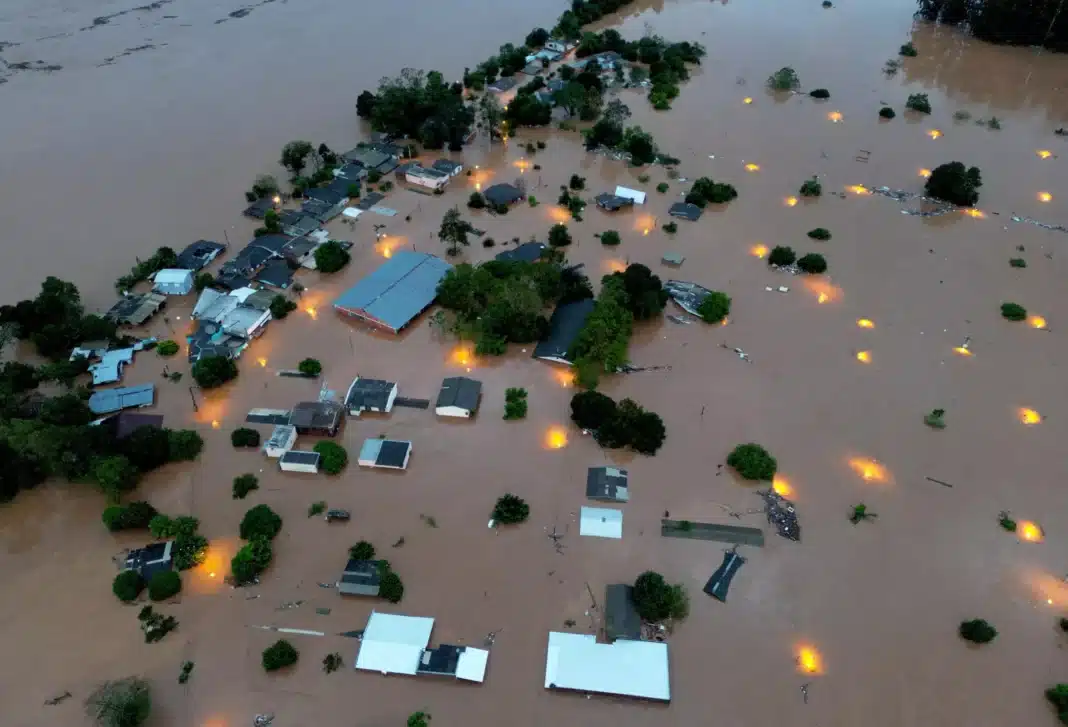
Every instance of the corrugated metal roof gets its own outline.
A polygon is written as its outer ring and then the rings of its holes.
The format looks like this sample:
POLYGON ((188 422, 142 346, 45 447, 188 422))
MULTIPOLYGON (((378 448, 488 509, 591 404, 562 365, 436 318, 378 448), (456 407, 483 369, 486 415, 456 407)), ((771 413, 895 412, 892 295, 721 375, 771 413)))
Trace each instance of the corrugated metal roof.
POLYGON ((544 687, 557 688, 644 698, 665 701, 670 701, 670 677, 667 644, 659 642, 619 640, 611 644, 598 644, 594 635, 550 632, 549 636, 544 687))
POLYGON ((433 303, 438 283, 453 266, 430 254, 410 251, 398 251, 388 261, 343 294, 335 301, 334 306, 346 314, 377 320, 395 331, 399 330, 433 303))
POLYGON ((357 669, 390 673, 416 674, 421 656, 429 642, 434 622, 434 618, 406 616, 372 612, 363 636, 355 665, 357 669))
POLYGON ((594 306, 594 300, 591 298, 560 305, 554 311, 549 323, 549 333, 547 338, 536 346, 533 353, 534 357, 567 363, 571 363, 567 357, 569 349, 583 327, 594 306))
POLYGON ((580 535, 618 539, 622 538, 623 518, 623 511, 607 508, 580 507, 580 535))
POLYGON ((94 392, 90 397, 88 404, 91 411, 96 414, 104 414, 114 412, 126 408, 149 406, 154 402, 154 395, 155 387, 152 383, 138 386, 122 387, 94 392))

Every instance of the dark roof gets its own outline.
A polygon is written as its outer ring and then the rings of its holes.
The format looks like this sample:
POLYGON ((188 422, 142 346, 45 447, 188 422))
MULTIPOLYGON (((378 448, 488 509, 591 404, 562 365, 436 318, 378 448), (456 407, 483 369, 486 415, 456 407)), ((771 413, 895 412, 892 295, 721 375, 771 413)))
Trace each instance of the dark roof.
POLYGON ((320 453, 313 451, 291 450, 285 452, 279 460, 289 463, 318 465, 320 458, 320 453))
MULTIPOLYGON (((282 252, 286 259, 291 260, 298 263, 304 260, 318 245, 318 243, 306 237, 298 237, 288 243, 282 252)), ((307 220, 313 218, 303 218, 307 220)))
POLYGON ((213 321, 199 320, 197 328, 192 335, 187 337, 188 347, 188 362, 193 363, 204 357, 213 356, 221 356, 232 358, 235 350, 244 345, 244 341, 224 332, 219 324, 213 321))
POLYGON ((277 293, 264 289, 260 289, 245 298, 241 305, 245 307, 251 308, 262 311, 269 310, 270 305, 277 293))
POLYGON ((361 164, 348 163, 335 171, 336 176, 340 178, 346 179, 352 182, 358 181, 367 175, 367 170, 361 164))
POLYGON ((317 199, 308 199, 303 202, 301 206, 301 211, 305 214, 325 222, 330 219, 333 213, 334 206, 317 199))
POLYGON ((347 396, 346 405, 350 410, 377 409, 384 409, 388 401, 389 395, 395 383, 382 380, 362 378, 362 376, 353 383, 347 396))
POLYGON ((377 465, 389 467, 404 468, 405 460, 411 447, 410 443, 405 441, 383 440, 379 454, 375 461, 377 465))
POLYGON ((330 431, 335 432, 339 424, 343 411, 341 406, 334 402, 300 402, 292 410, 289 423, 300 431, 305 430, 330 431))
POLYGON ((125 569, 137 571, 147 581, 156 573, 171 570, 172 564, 172 543, 168 542, 154 543, 142 548, 132 550, 128 553, 125 563, 125 569))
MULTIPOLYGON (((228 261, 222 266, 218 280, 225 285, 223 279, 227 277, 247 277, 252 275, 274 255, 272 251, 256 244, 254 241, 241 250, 234 258, 228 261)), ((237 285, 232 288, 243 287, 242 285, 237 285)))
POLYGON ((304 197, 307 199, 320 201, 332 207, 336 205, 348 196, 327 187, 321 187, 319 188, 313 188, 304 190, 304 197))
POLYGON ((494 92, 503 92, 515 87, 518 83, 518 79, 514 77, 502 77, 493 83, 486 86, 488 90, 494 92))
POLYGON ((381 564, 385 561, 371 560, 349 560, 338 583, 339 593, 350 595, 369 595, 373 596, 378 594, 381 575, 381 564))
POLYGON ((598 500, 625 501, 629 500, 628 491, 628 471, 619 468, 602 466, 588 468, 586 494, 588 498, 598 500))
POLYGON ((225 250, 225 246, 217 242, 205 240, 198 240, 185 248, 182 252, 178 254, 176 268, 185 269, 195 271, 200 270, 211 262, 225 250))
POLYGON ((578 301, 559 305, 553 313, 549 323, 549 333, 547 339, 538 343, 533 352, 534 358, 547 358, 570 362, 567 357, 568 351, 580 332, 593 308, 594 304, 594 299, 585 299, 578 301))
POLYGON ((261 271, 255 277, 256 281, 268 286, 281 289, 287 289, 292 282, 294 271, 286 260, 272 260, 265 265, 261 271))
POLYGON ((456 407, 473 413, 478 409, 482 386, 481 382, 467 377, 447 377, 443 381, 435 407, 456 407))
POLYGON ((482 193, 486 200, 495 205, 500 204, 511 204, 523 198, 523 192, 515 186, 507 183, 502 183, 491 186, 482 193))
POLYGON ((254 219, 263 219, 267 211, 276 208, 272 198, 266 197, 257 200, 244 210, 243 214, 254 219))
POLYGON ((274 254, 278 254, 292 238, 290 236, 282 234, 267 234, 255 238, 249 242, 245 249, 246 250, 253 247, 262 249, 270 252, 274 254))
POLYGON ((368 320, 397 332, 433 303, 440 281, 453 266, 430 254, 411 251, 398 251, 387 261, 335 300, 334 307, 343 313, 368 320))
POLYGON ((356 183, 357 187, 359 183, 351 180, 340 178, 336 178, 327 184, 322 189, 332 192, 339 196, 339 201, 350 199, 349 188, 356 183))
POLYGON ((437 675, 455 675, 461 654, 465 651, 465 647, 443 644, 433 649, 424 650, 417 669, 417 673, 437 675))
POLYGON ((702 213, 701 208, 691 203, 678 202, 672 205, 669 211, 669 215, 693 221, 698 220, 702 213))
POLYGON ((533 262, 540 259, 547 247, 544 243, 531 241, 522 244, 510 250, 504 251, 496 255, 495 259, 499 261, 512 262, 518 261, 525 262, 533 262))
POLYGON ((250 282, 249 278, 235 271, 228 271, 224 269, 215 279, 214 286, 231 291, 250 286, 250 282))
POLYGON ((121 324, 140 325, 166 305, 166 296, 158 293, 147 293, 139 295, 129 295, 121 299, 106 313, 105 317, 121 324))
POLYGON ((150 427, 156 429, 161 429, 164 419, 163 415, 144 414, 129 412, 121 412, 108 420, 116 439, 123 439, 129 436, 136 430, 142 427, 150 427))
POLYGON ((370 209, 380 201, 385 198, 385 195, 377 192, 371 192, 362 196, 361 200, 356 206, 357 208, 365 211, 370 209))
POLYGON ((615 211, 624 207, 633 206, 634 200, 629 198, 621 197, 613 194, 605 193, 596 197, 595 201, 598 206, 609 211, 615 211))
POLYGON ((316 218, 305 214, 297 210, 292 210, 284 213, 280 218, 281 224, 287 235, 292 234, 299 237, 307 234, 316 230, 321 226, 321 222, 316 218))
POLYGON ((439 159, 434 161, 431 167, 436 170, 447 174, 452 175, 462 169, 463 164, 447 159, 439 159))
POLYGON ((610 642, 620 638, 635 640, 640 640, 641 634, 641 619, 633 600, 633 587, 626 584, 611 584, 606 586, 604 620, 606 637, 610 642))
POLYGON ((721 602, 725 602, 730 585, 734 576, 747 559, 733 551, 726 551, 721 565, 713 574, 703 589, 705 593, 712 596, 721 602))

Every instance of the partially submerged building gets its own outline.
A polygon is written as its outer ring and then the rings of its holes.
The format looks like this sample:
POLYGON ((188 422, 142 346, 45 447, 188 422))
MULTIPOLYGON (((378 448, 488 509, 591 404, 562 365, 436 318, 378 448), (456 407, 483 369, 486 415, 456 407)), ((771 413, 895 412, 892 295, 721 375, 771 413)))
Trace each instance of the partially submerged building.
POLYGON ((127 295, 121 299, 105 313, 105 318, 112 320, 120 325, 124 324, 138 326, 144 323, 166 305, 166 296, 158 293, 148 293, 127 295))
POLYGON ((171 570, 173 563, 172 553, 173 547, 173 541, 160 542, 129 551, 124 564, 126 570, 131 570, 139 573, 146 582, 157 573, 171 570))
POLYGON ((620 639, 641 640, 642 620, 633 599, 633 587, 628 584, 611 584, 606 586, 605 595, 604 622, 605 638, 610 642, 620 639))
POLYGON ((643 205, 646 200, 646 193, 638 190, 622 186, 617 186, 614 193, 618 197, 631 200, 635 205, 643 205))
POLYGON ((659 701, 670 701, 670 674, 667 644, 662 642, 639 641, 622 638, 610 644, 597 643, 595 635, 557 632, 549 632, 544 687, 548 689, 561 689, 633 697, 659 701))
POLYGON ((632 199, 608 193, 603 193, 595 197, 595 202, 598 207, 607 211, 613 212, 634 206, 634 200, 632 199))
POLYGON ((357 670, 376 671, 384 675, 393 674, 415 675, 420 674, 452 676, 465 681, 480 683, 484 681, 489 652, 482 649, 448 645, 441 645, 432 650, 428 648, 434 622, 433 618, 387 614, 373 611, 363 633, 355 666, 357 670))
POLYGON ((548 248, 546 244, 534 241, 529 241, 519 245, 512 249, 501 252, 495 255, 495 260, 503 262, 535 262, 541 259, 545 252, 548 248))
POLYGON ((108 429, 117 441, 127 438, 142 427, 148 427, 154 429, 161 429, 164 421, 164 416, 131 412, 120 412, 101 421, 100 425, 108 429))
POLYGON ((435 406, 435 413, 440 416, 470 418, 477 412, 480 402, 482 387, 481 382, 467 377, 449 377, 444 379, 435 406))
POLYGON ((453 177, 457 176, 464 168, 462 163, 447 159, 442 158, 434 161, 430 167, 433 169, 453 177))
POLYGON ((397 333, 431 305, 436 297, 437 285, 453 266, 430 254, 411 251, 398 251, 377 269, 340 296, 334 303, 335 309, 344 314, 397 333))
POLYGON ((404 176, 405 181, 410 184, 426 188, 435 191, 444 190, 451 179, 450 174, 436 169, 424 167, 416 163, 407 166, 404 176))
POLYGON ((335 584, 340 595, 378 597, 380 590, 380 585, 383 560, 362 560, 350 559, 345 567, 340 580, 335 584))
POLYGON ((255 281, 265 286, 281 290, 287 290, 292 283, 294 275, 294 269, 286 259, 275 259, 268 262, 255 276, 255 281))
POLYGON ((609 508, 599 508, 583 506, 580 510, 580 535, 605 538, 622 539, 623 521, 623 511, 609 508))
POLYGON ((188 246, 178 254, 176 267, 196 272, 207 266, 226 250, 226 246, 216 242, 207 240, 198 240, 188 246))
POLYGON ((397 396, 398 388, 396 383, 377 379, 362 378, 358 376, 353 380, 346 394, 345 406, 349 414, 358 417, 362 412, 367 411, 382 413, 388 413, 392 410, 394 402, 397 396))
POLYGON ((487 188, 482 194, 486 201, 491 205, 495 206, 504 205, 509 206, 523 199, 525 195, 523 191, 514 185, 506 183, 499 183, 487 188))
POLYGON ((346 188, 342 191, 327 187, 313 188, 304 190, 304 196, 305 200, 302 204, 301 209, 302 213, 324 222, 328 221, 339 215, 347 207, 349 200, 347 191, 348 183, 342 180, 341 184, 346 188))
POLYGON ((185 295, 191 292, 194 286, 193 274, 191 270, 179 268, 171 268, 157 271, 153 277, 153 291, 165 295, 185 295))
POLYGON ((296 450, 291 449, 285 452, 279 459, 279 468, 284 471, 317 474, 319 470, 320 460, 320 454, 314 451, 296 450))
POLYGON ((332 437, 336 436, 342 420, 344 410, 341 404, 330 401, 299 402, 291 411, 289 424, 297 429, 298 434, 308 434, 332 437))
POLYGON ((365 440, 358 457, 358 462, 360 466, 403 470, 407 468, 413 444, 409 441, 401 441, 375 438, 365 440))
POLYGON ((263 197, 252 202, 242 213, 246 216, 255 219, 263 219, 268 211, 278 209, 278 204, 273 197, 263 197))
POLYGON ((73 349, 69 359, 85 358, 92 362, 87 368, 92 377, 92 385, 96 386, 118 382, 122 377, 124 367, 133 362, 135 353, 143 350, 147 347, 156 343, 157 338, 148 338, 140 341, 131 346, 117 349, 109 349, 109 342, 95 342, 85 343, 73 349))
POLYGON ((679 202, 672 205, 669 209, 669 215, 673 217, 679 218, 691 221, 697 221, 704 211, 698 206, 691 203, 679 202))
POLYGON ((154 396, 155 388, 154 383, 134 386, 122 387, 96 391, 91 394, 88 403, 90 410, 95 414, 99 415, 112 413, 128 408, 138 408, 150 406, 154 403, 154 396))
POLYGON ((699 316, 698 309, 705 298, 712 292, 708 289, 693 282, 669 280, 662 285, 664 289, 678 306, 691 315, 699 316))
POLYGON ((203 291, 192 312, 191 318, 199 322, 198 328, 189 338, 189 362, 194 362, 205 356, 223 355, 233 359, 239 357, 250 341, 260 335, 271 318, 269 307, 265 308, 258 304, 248 304, 255 295, 258 301, 265 297, 251 288, 243 287, 228 293, 208 288, 203 291))
POLYGON ((287 424, 282 424, 274 427, 270 436, 264 445, 264 453, 271 458, 279 458, 292 449, 297 439, 297 432, 296 428, 287 424))
POLYGON ((628 476, 627 470, 609 466, 588 468, 586 494, 588 499, 611 502, 625 502, 629 501, 628 476))
POLYGON ((591 298, 558 305, 550 318, 548 337, 536 345, 533 354, 534 358, 572 365, 568 352, 577 338, 593 308, 595 301, 591 298))
POLYGON ((724 559, 720 566, 711 576, 704 587, 704 592, 722 602, 726 602, 728 591, 734 576, 747 560, 732 549, 724 553, 724 559))

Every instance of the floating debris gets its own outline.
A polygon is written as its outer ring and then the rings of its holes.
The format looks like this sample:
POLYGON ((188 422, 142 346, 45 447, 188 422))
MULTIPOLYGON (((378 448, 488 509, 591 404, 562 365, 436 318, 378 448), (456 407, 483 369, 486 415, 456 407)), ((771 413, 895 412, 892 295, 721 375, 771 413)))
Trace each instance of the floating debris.
POLYGON ((780 536, 795 541, 800 541, 800 529, 794 504, 771 489, 757 492, 764 501, 766 506, 765 512, 769 523, 775 525, 780 536))

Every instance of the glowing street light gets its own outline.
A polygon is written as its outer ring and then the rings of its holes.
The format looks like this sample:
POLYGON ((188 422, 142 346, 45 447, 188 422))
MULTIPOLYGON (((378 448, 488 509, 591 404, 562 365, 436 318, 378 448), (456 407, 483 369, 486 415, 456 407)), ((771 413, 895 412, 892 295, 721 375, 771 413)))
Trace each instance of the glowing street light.
POLYGON ((753 102, 753 98, 751 97, 745 97, 743 101, 743 103, 747 105, 751 105, 753 102))
POLYGON ((875 328, 874 322, 869 319, 863 318, 857 320, 857 326, 861 328, 867 329, 871 329, 875 328))
POLYGON ((828 119, 834 123, 838 123, 842 121, 843 115, 837 111, 833 111, 828 114, 828 119))
POLYGON ((865 186, 861 185, 853 185, 846 188, 859 196, 868 195, 872 193, 868 190, 865 186))
POLYGON ((919 175, 923 178, 930 178, 932 173, 931 169, 924 168, 919 169, 919 175))
POLYGON ((795 491, 791 484, 785 478, 778 474, 776 474, 773 479, 773 489, 775 493, 785 498, 791 498, 795 493, 795 491))
POLYGON ((952 350, 959 355, 966 357, 970 357, 975 354, 966 347, 962 346, 958 346, 952 350))
POLYGON ((870 351, 859 351, 856 355, 856 359, 861 362, 866 364, 871 362, 872 358, 870 351))
POLYGON ((755 172, 760 170, 760 165, 753 163, 745 163, 745 169, 750 172, 755 172))
POLYGON ((750 253, 755 257, 762 259, 767 256, 769 251, 767 246, 763 244, 756 244, 750 248, 750 253))
POLYGON ((929 137, 933 140, 936 140, 944 134, 939 130, 935 129, 931 129, 926 132, 929 137))
POLYGON ((968 208, 964 210, 964 213, 973 218, 980 219, 984 219, 986 216, 984 212, 978 209, 974 208, 968 208))
POLYGON ((1048 192, 1044 191, 1038 194, 1039 201, 1046 203, 1051 202, 1053 198, 1052 194, 1048 192))
POLYGON ((1030 542, 1041 542, 1045 536, 1040 526, 1033 522, 1029 521, 1025 521, 1018 524, 1017 531, 1021 539, 1030 542))
POLYGON ((813 647, 805 645, 799 648, 796 657, 796 662, 799 668, 803 673, 810 674, 818 674, 822 672, 822 659, 818 651, 813 647))
POLYGON ((1053 155, 1051 151, 1042 149, 1044 150, 1035 150, 1038 157, 1044 160, 1051 158, 1053 155))
POLYGON ((547 446, 552 449, 560 449, 566 446, 568 442, 566 430, 562 427, 558 426, 553 426, 548 429, 545 436, 545 441, 547 446))
POLYGON ((1035 315, 1028 318, 1028 322, 1030 326, 1036 329, 1045 329, 1047 325, 1046 319, 1040 316, 1035 315))
POLYGON ((1034 425, 1039 423, 1043 420, 1041 414, 1035 410, 1030 408, 1021 408, 1017 410, 1017 415, 1020 422, 1026 425, 1034 425))
POLYGON ((785 204, 789 207, 795 207, 798 203, 798 198, 794 196, 790 196, 785 199, 785 204))
POLYGON ((874 460, 866 458, 858 457, 849 460, 849 465, 853 471, 865 481, 870 482, 885 482, 888 478, 886 468, 874 460))

